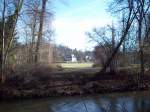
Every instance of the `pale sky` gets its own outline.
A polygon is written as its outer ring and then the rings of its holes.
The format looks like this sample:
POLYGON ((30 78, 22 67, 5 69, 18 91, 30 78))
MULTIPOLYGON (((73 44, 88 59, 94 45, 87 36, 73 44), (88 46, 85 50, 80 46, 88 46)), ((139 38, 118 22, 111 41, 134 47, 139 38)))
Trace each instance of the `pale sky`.
POLYGON ((95 27, 99 27, 103 26, 107 24, 111 24, 112 20, 111 16, 110 16, 109 12, 106 11, 108 4, 107 6, 106 0, 54 0, 53 4, 54 18, 53 22, 52 23, 53 27, 55 30, 55 42, 58 44, 62 44, 74 49, 75 48, 83 50, 91 50, 94 45, 88 42, 87 35, 86 37, 85 32, 90 31, 95 27))

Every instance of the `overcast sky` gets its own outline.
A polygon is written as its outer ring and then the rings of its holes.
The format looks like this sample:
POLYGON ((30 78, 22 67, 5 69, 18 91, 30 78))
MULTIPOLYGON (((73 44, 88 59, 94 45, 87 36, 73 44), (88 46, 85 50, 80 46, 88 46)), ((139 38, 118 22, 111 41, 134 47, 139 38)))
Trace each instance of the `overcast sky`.
POLYGON ((111 24, 112 20, 110 14, 106 11, 108 4, 107 6, 106 0, 54 0, 53 4, 54 18, 53 22, 52 23, 55 30, 55 40, 57 44, 62 44, 67 46, 71 48, 75 48, 83 50, 87 50, 91 49, 93 45, 89 43, 86 35, 85 34, 86 31, 90 31, 93 29, 91 28, 103 26, 107 24, 111 24))

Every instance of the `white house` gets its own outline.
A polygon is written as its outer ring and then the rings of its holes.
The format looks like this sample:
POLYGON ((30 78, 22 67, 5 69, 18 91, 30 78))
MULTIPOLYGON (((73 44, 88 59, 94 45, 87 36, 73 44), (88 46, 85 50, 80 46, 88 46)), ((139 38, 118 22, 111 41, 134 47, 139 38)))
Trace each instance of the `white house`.
POLYGON ((71 62, 77 62, 77 59, 73 53, 71 56, 71 62))

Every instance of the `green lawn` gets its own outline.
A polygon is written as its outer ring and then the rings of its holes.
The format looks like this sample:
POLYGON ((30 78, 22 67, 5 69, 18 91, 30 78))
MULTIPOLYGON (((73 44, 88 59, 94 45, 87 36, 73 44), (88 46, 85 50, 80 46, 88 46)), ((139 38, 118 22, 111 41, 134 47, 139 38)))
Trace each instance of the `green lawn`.
POLYGON ((91 68, 93 64, 94 63, 61 63, 62 68, 91 68))

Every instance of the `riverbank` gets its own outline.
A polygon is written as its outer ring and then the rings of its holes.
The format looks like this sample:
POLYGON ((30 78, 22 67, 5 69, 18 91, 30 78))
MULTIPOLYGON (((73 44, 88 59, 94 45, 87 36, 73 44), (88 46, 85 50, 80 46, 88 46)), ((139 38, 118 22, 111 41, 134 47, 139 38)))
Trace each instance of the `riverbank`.
POLYGON ((120 92, 135 91, 150 90, 150 75, 145 75, 140 78, 141 79, 140 84, 137 84, 136 78, 137 74, 128 74, 125 72, 119 72, 115 74, 108 73, 100 74, 99 73, 99 77, 94 77, 96 76, 92 73, 83 71, 78 71, 64 72, 58 71, 60 72, 48 72, 44 74, 40 73, 40 71, 37 75, 37 72, 32 74, 33 75, 17 75, 12 77, 8 77, 5 83, 0 85, 0 99, 17 99, 24 98, 22 99, 29 98, 39 98, 53 96, 67 96, 82 95, 100 93, 120 92))

